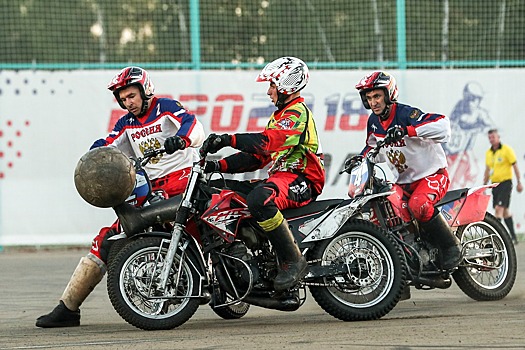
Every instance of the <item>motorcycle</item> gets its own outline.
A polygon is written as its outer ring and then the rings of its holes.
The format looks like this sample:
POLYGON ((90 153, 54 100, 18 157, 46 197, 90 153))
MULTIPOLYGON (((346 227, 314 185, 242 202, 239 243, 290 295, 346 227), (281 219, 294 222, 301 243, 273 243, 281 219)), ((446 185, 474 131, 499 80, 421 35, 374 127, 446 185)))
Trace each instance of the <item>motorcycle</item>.
MULTIPOLYGON (((182 200, 180 195, 170 198, 164 190, 152 190, 152 185, 148 175, 144 168, 145 165, 158 156, 162 155, 166 151, 162 148, 157 149, 151 148, 144 150, 144 157, 134 158, 131 159, 134 165, 136 176, 135 186, 130 196, 126 199, 124 204, 119 205, 113 208, 118 217, 128 210, 130 205, 136 208, 142 208, 164 200, 168 200, 164 206, 168 205, 169 211, 167 219, 158 217, 156 221, 146 225, 145 230, 149 232, 157 231, 169 233, 172 228, 170 221, 172 214, 182 200)), ((229 305, 219 308, 215 308, 213 303, 209 304, 214 312, 221 317, 225 319, 231 319, 241 317, 249 311, 249 304, 240 302, 233 305, 229 305)), ((128 235, 122 228, 119 220, 120 233, 109 238, 111 245, 107 263, 108 271, 112 269, 112 264, 115 257, 126 244, 130 242, 128 235)), ((204 299, 209 299, 207 295, 204 299)))
POLYGON ((380 141, 364 158, 350 164, 343 172, 350 172, 349 197, 365 199, 371 197, 362 213, 367 220, 382 228, 392 236, 402 248, 406 262, 407 278, 407 285, 417 289, 448 288, 452 285, 451 276, 462 291, 471 298, 478 301, 498 300, 504 298, 511 290, 516 279, 517 267, 516 253, 510 236, 500 221, 486 211, 490 197, 487 190, 499 184, 493 184, 470 188, 463 188, 449 191, 435 206, 445 218, 453 232, 461 242, 463 260, 457 268, 447 271, 440 269, 438 249, 429 240, 409 211, 406 199, 400 186, 388 182, 384 173, 381 177, 375 175, 379 168, 374 161, 381 148, 385 146, 384 141, 380 141))
POLYGON ((307 286, 314 299, 325 312, 342 321, 370 320, 378 319, 389 313, 403 297, 406 287, 413 286, 420 289, 451 287, 450 273, 466 294, 477 300, 494 300, 503 298, 511 291, 516 275, 516 256, 511 240, 503 226, 491 215, 485 212, 489 196, 483 192, 493 185, 450 191, 438 206, 463 244, 463 261, 459 267, 446 272, 439 268, 437 249, 423 239, 394 185, 376 176, 373 158, 384 144, 380 143, 362 162, 350 169, 349 198, 318 200, 300 208, 284 210, 283 214, 300 248, 308 262, 308 273, 297 286, 286 292, 276 292, 273 287, 273 280, 278 271, 278 259, 272 246, 248 211, 244 194, 225 188, 214 188, 204 173, 205 157, 193 165, 187 187, 180 204, 175 206, 163 201, 138 209, 126 205, 118 212, 119 220, 130 241, 117 255, 108 272, 108 292, 112 305, 122 318, 134 326, 146 330, 172 329, 189 320, 201 304, 209 303, 218 315, 227 319, 244 317, 249 305, 284 311, 295 311, 305 302, 307 286), (171 221, 171 232, 144 230, 153 224, 171 221))
POLYGON ((205 160, 205 155, 192 168, 187 186, 179 205, 170 205, 170 199, 139 208, 124 204, 116 212, 129 242, 118 252, 109 268, 107 280, 108 294, 113 307, 122 318, 133 326, 146 330, 173 329, 189 320, 201 304, 209 303, 217 314, 226 319, 242 318, 250 305, 282 311, 295 311, 306 301, 306 288, 324 311, 336 318, 345 321, 378 319, 392 310, 401 298, 408 275, 405 255, 395 235, 363 218, 360 211, 366 202, 384 194, 376 194, 355 198, 318 200, 300 208, 284 210, 283 214, 301 250, 308 262, 308 274, 293 288, 284 292, 274 291, 273 281, 278 272, 279 261, 274 249, 248 210, 245 195, 227 188, 211 186, 210 179, 204 172, 205 160), (171 222, 171 231, 155 231, 147 228, 163 222, 171 222))

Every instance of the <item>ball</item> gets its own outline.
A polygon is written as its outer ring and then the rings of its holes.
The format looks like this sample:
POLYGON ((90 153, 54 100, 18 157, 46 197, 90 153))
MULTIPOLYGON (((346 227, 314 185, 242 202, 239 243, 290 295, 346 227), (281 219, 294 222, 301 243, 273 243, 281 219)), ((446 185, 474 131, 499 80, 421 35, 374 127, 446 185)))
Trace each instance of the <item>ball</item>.
POLYGON ((135 186, 136 174, 134 166, 130 159, 122 152, 116 148, 112 147, 99 147, 89 151, 80 158, 75 169, 74 180, 77 191, 85 201, 94 206, 102 208, 107 208, 116 206, 124 202, 131 194, 135 186))

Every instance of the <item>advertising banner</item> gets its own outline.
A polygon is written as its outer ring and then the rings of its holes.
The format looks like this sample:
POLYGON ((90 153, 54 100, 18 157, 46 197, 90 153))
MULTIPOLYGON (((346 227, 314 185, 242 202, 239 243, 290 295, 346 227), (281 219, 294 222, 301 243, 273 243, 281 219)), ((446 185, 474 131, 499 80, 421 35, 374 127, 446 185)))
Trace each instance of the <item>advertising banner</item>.
MULTIPOLYGON (((84 202, 75 189, 73 175, 77 162, 96 139, 105 137, 115 121, 125 113, 105 87, 117 71, 0 71, 0 245, 88 244, 101 227, 111 225, 115 219, 112 209, 95 208, 84 202)), ((398 81, 399 101, 419 108, 424 111, 445 114, 451 118, 452 138, 444 147, 448 155, 451 189, 481 185, 485 166, 485 152, 490 147, 486 132, 491 128, 499 128, 502 142, 514 147, 521 170, 525 170, 525 145, 521 131, 519 103, 525 97, 518 77, 523 70, 506 69, 502 70, 427 70, 391 71, 398 81)), ((270 115, 275 109, 266 93, 269 84, 255 82, 258 71, 155 71, 150 72, 157 96, 177 99, 202 122, 207 133, 259 132, 263 129, 270 115)), ((348 174, 338 175, 346 158, 361 151, 364 145, 369 111, 364 108, 354 86, 368 71, 331 71, 311 70, 309 84, 303 91, 306 102, 312 110, 325 155, 326 183, 321 199, 346 197, 348 174)), ((513 191, 511 204, 517 231, 522 233, 525 222, 525 195, 513 191)), ((236 175, 236 178, 265 177, 264 170, 253 174, 236 175)), ((219 156, 229 153, 224 149, 219 156)))

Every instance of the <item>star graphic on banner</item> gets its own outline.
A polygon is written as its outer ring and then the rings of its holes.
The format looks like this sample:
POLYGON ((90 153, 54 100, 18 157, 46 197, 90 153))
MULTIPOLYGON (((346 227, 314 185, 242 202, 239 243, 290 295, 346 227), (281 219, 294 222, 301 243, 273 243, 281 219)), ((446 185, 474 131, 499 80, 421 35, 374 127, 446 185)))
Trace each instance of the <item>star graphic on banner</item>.
POLYGON ((17 160, 19 160, 22 156, 22 150, 17 149, 17 140, 23 136, 22 128, 26 128, 30 126, 30 122, 28 120, 22 121, 17 123, 9 119, 3 123, 0 117, 0 180, 5 179, 9 171, 9 170, 13 168, 17 160))

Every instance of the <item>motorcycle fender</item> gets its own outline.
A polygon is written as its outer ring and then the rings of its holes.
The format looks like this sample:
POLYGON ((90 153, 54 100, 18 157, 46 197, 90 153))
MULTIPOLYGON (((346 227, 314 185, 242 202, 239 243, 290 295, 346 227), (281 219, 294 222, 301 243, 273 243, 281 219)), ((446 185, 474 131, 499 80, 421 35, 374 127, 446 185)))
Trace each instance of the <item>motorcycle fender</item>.
POLYGON ((116 241, 118 240, 127 238, 127 235, 123 232, 124 233, 117 234, 112 236, 107 239, 109 241, 116 241))
POLYGON ((469 189, 466 197, 444 205, 439 209, 448 222, 451 227, 456 227, 483 220, 485 216, 491 195, 485 190, 497 186, 497 184, 485 185, 469 189))
POLYGON ((393 188, 393 194, 387 197, 391 204, 394 211, 395 215, 401 218, 404 222, 408 222, 412 220, 412 216, 408 209, 407 201, 403 199, 403 189, 398 185, 394 184, 393 188))
POLYGON ((317 241, 327 239, 333 237, 346 222, 358 212, 368 201, 381 197, 386 197, 392 194, 394 191, 389 191, 355 198, 346 204, 331 210, 319 217, 315 219, 305 222, 302 226, 298 228, 301 233, 305 235, 305 237, 302 243, 317 241))

